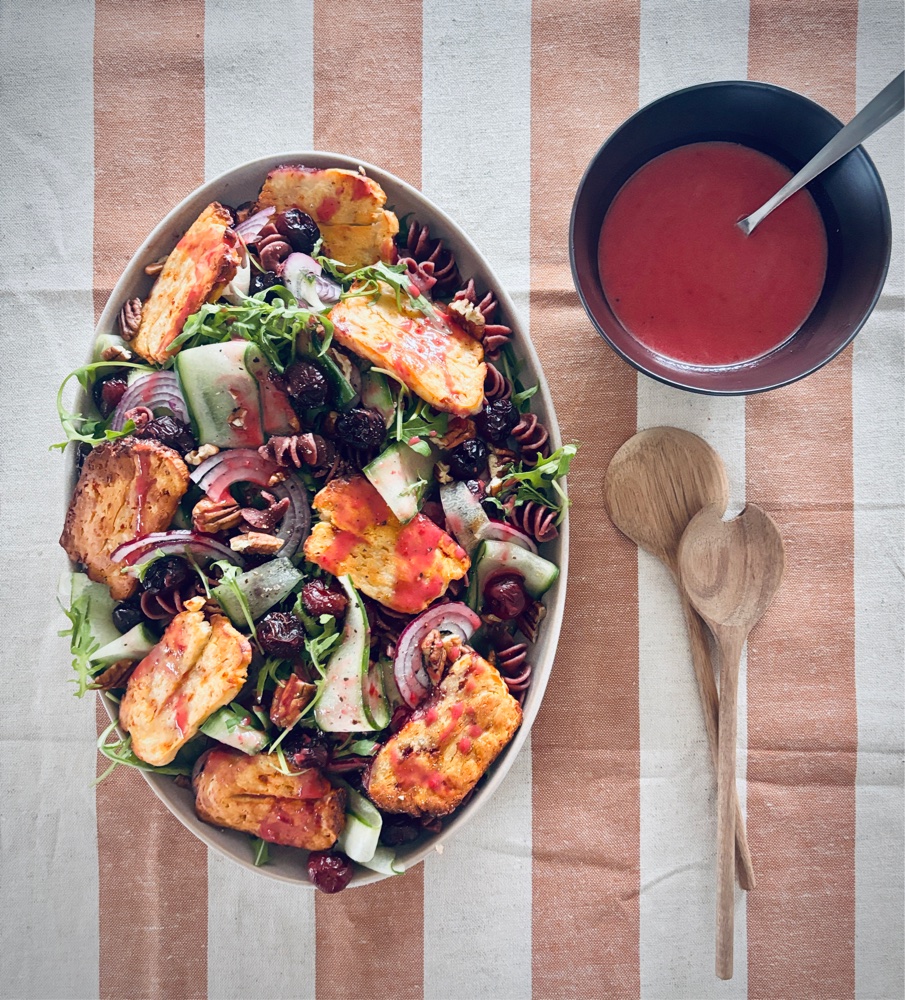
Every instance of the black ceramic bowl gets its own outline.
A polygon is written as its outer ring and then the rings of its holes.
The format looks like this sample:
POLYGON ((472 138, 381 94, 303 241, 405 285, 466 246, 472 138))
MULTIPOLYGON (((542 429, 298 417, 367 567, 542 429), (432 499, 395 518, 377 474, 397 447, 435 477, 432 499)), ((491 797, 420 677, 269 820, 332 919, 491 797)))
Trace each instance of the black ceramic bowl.
POLYGON ((599 331, 618 354, 643 373, 676 387, 719 396, 762 392, 800 379, 826 364, 852 340, 873 310, 885 281, 891 250, 891 227, 887 199, 875 166, 861 146, 846 156, 807 186, 823 217, 828 239, 828 265, 823 290, 811 315, 791 339, 771 353, 737 366, 708 368, 687 366, 653 353, 630 334, 611 311, 601 286, 597 263, 599 233, 607 209, 623 183, 646 162, 674 147, 701 141, 733 141, 758 149, 797 171, 841 128, 841 123, 821 106, 794 92, 764 83, 733 81, 701 85, 674 92, 642 108, 615 131, 595 155, 583 177, 575 197, 570 226, 570 256, 574 282, 585 309, 599 331))

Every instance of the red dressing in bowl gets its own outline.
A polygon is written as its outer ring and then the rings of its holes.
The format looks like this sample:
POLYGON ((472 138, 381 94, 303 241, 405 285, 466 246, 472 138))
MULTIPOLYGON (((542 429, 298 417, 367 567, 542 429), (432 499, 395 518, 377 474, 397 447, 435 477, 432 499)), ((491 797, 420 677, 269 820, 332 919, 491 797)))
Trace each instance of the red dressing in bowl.
POLYGON ((793 175, 773 158, 748 147, 724 141, 684 145, 658 156, 633 174, 618 192, 605 216, 600 236, 598 262, 603 290, 616 317, 637 340, 662 356, 688 365, 725 366, 752 360, 777 348, 800 328, 818 300, 826 272, 827 240, 821 216, 810 194, 801 190, 766 218, 750 236, 744 236, 735 223, 758 208, 793 175))

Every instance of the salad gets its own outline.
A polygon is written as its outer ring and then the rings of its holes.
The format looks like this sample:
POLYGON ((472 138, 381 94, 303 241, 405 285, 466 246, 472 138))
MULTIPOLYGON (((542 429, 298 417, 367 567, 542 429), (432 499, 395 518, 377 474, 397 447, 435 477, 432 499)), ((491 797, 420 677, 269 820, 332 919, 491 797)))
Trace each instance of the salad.
POLYGON ((380 185, 361 172, 284 165, 266 175, 256 201, 237 208, 210 203, 165 258, 145 268, 155 280, 147 297, 124 302, 116 330, 99 334, 93 361, 67 376, 57 400, 66 440, 77 448, 79 473, 60 542, 77 569, 66 576, 64 594, 77 694, 102 690, 119 714, 97 744, 110 761, 166 775, 192 789, 200 820, 249 834, 255 864, 267 864, 270 843, 297 848, 314 885, 330 893, 346 887, 357 864, 385 874, 397 873, 395 849, 437 829, 462 805, 521 724, 521 703, 531 683, 530 653, 558 567, 542 554, 566 512, 562 485, 576 446, 551 451, 549 436, 530 406, 538 386, 524 383, 493 293, 461 278, 452 252, 414 218, 396 218, 380 185), (85 390, 77 411, 67 410, 63 394, 72 379, 85 390))

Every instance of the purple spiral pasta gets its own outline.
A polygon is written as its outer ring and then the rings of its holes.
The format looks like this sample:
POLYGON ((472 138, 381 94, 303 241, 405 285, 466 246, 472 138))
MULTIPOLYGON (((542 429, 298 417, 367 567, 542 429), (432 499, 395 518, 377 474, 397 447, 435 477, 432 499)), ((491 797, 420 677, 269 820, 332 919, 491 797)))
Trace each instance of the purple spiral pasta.
POLYGON ((420 265, 432 264, 431 274, 436 290, 441 293, 446 292, 458 286, 461 280, 453 253, 444 244, 442 240, 431 240, 429 228, 413 219, 409 226, 405 246, 405 253, 399 256, 411 259, 420 265))
POLYGON ((512 383, 492 364, 488 363, 486 367, 486 373, 484 385, 484 392, 485 404, 500 399, 510 399, 513 391, 512 383))
POLYGON ((508 326, 492 322, 499 304, 490 290, 479 301, 473 279, 469 279, 468 283, 455 294, 454 300, 464 300, 472 303, 481 313, 485 321, 485 325, 482 340, 486 357, 494 361, 499 355, 501 349, 511 339, 512 331, 508 326))
POLYGON ((532 668, 527 659, 527 644, 516 641, 514 637, 508 633, 503 632, 494 636, 494 643, 497 667, 509 690, 521 704, 531 682, 532 668))
POLYGON ((262 457, 270 459, 285 468, 301 468, 308 465, 317 476, 318 471, 328 469, 335 459, 335 450, 332 444, 320 435, 309 433, 289 436, 273 436, 266 445, 261 446, 258 450, 262 457))
POLYGON ((513 503, 508 506, 507 516, 510 523, 532 537, 539 543, 551 541, 557 537, 559 533, 555 523, 558 515, 556 511, 534 501, 528 501, 516 507, 513 503))
POLYGON ((518 444, 524 459, 529 461, 536 460, 539 455, 544 455, 548 454, 549 433, 533 412, 522 415, 518 423, 512 432, 512 436, 518 444))
POLYGON ((141 609, 146 618, 156 621, 168 620, 185 610, 185 602, 204 592, 197 579, 191 579, 177 586, 151 594, 146 592, 141 594, 140 603, 141 609))

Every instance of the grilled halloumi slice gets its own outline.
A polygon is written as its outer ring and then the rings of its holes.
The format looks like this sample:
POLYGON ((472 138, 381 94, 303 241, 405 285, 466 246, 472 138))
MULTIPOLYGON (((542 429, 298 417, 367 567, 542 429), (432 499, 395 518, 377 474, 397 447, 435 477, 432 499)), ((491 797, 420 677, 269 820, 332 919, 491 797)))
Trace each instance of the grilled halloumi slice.
POLYGON ((124 600, 137 589, 137 580, 123 572, 122 566, 111 561, 111 554, 120 544, 168 527, 189 484, 189 474, 185 464, 177 452, 154 439, 138 439, 126 437, 95 447, 86 458, 70 504, 60 542, 72 560, 85 566, 89 579, 109 585, 114 600, 124 600))
POLYGON ((386 202, 386 194, 376 181, 357 172, 336 168, 321 169, 295 165, 282 165, 270 171, 262 187, 255 210, 273 206, 279 213, 291 207, 301 208, 319 224, 366 226, 378 220, 386 202))
POLYGON ((394 292, 388 284, 380 282, 380 295, 351 295, 332 307, 330 318, 334 325, 334 336, 341 345, 364 357, 376 365, 394 372, 413 392, 439 410, 461 416, 467 416, 479 412, 483 404, 486 369, 483 347, 437 305, 434 316, 427 316, 404 302, 399 306, 394 292))
POLYGON ((214 202, 206 208, 173 249, 147 300, 143 304, 139 329, 131 345, 141 356, 152 363, 163 363, 175 353, 168 350, 170 344, 181 332, 188 317, 198 311, 205 302, 215 300, 235 275, 241 260, 242 251, 239 238, 231 228, 232 216, 221 204, 214 202))
POLYGON ((332 847, 345 824, 345 792, 339 788, 333 788, 327 778, 314 767, 290 776, 280 772, 276 756, 261 754, 251 757, 239 751, 216 748, 208 753, 193 781, 196 813, 204 822, 245 832, 271 842, 311 850, 323 850, 332 847))
POLYGON ((365 789, 378 808, 390 813, 404 813, 416 816, 444 816, 456 808, 511 739, 521 723, 521 708, 495 667, 470 649, 466 649, 452 662, 437 688, 378 752, 364 778, 365 789))
POLYGON ((236 630, 225 616, 215 614, 209 622, 201 611, 186 611, 177 615, 167 628, 161 640, 138 665, 130 677, 120 708, 119 723, 132 736, 132 749, 141 760, 154 765, 164 765, 171 762, 180 748, 198 733, 201 725, 211 714, 234 699, 244 685, 252 653, 249 641, 236 630))
POLYGON ((327 256, 344 264, 343 270, 348 273, 379 261, 391 263, 395 260, 395 246, 394 239, 399 229, 398 218, 391 212, 383 211, 375 222, 367 226, 336 224, 319 224, 319 228, 324 241, 324 251, 327 256))
POLYGON ((349 575, 357 589, 391 609, 412 614, 420 612, 445 592, 451 580, 462 579, 471 564, 464 550, 432 521, 420 514, 403 526, 391 512, 376 489, 361 475, 345 479, 334 479, 314 497, 313 505, 323 520, 314 526, 304 546, 306 558, 337 576, 349 575))
POLYGON ((295 165, 282 165, 268 174, 259 196, 256 209, 273 206, 279 213, 293 206, 306 212, 317 224, 324 241, 324 249, 327 256, 342 262, 348 272, 380 261, 391 262, 395 259, 394 238, 400 228, 395 214, 385 209, 386 194, 376 181, 357 172, 336 168, 321 169, 295 165))

